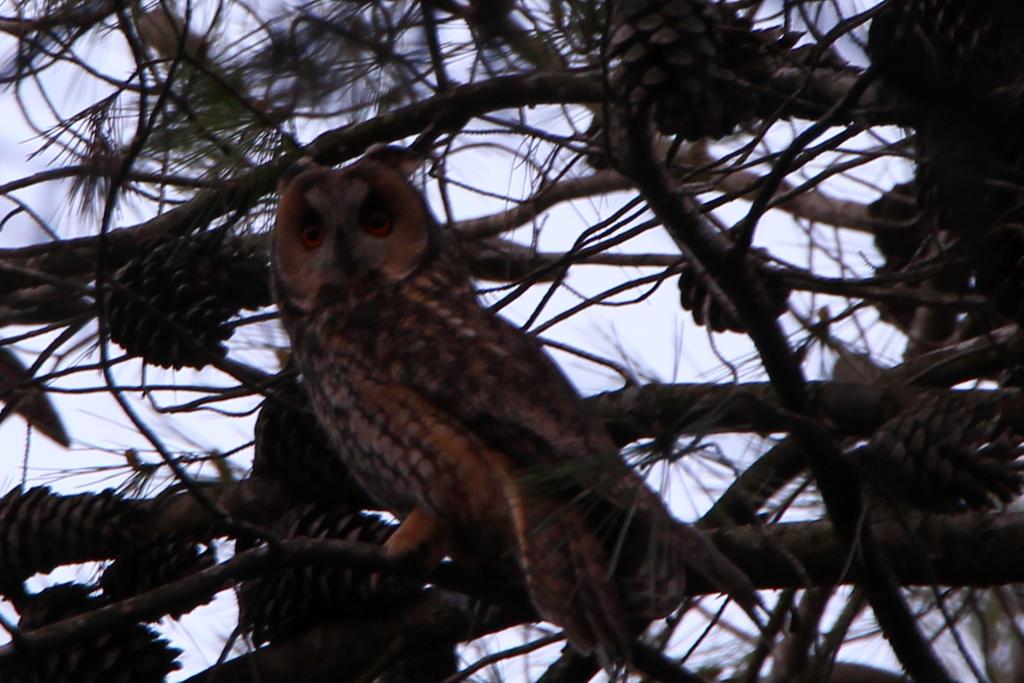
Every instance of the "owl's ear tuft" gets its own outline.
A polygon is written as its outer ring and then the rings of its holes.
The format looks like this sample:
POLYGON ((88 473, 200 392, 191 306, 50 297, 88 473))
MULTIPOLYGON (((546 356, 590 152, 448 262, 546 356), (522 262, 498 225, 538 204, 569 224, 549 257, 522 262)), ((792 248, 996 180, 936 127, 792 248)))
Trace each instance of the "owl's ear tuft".
POLYGON ((284 172, 278 181, 277 190, 280 193, 284 193, 296 177, 306 170, 319 166, 311 156, 305 156, 294 163, 284 172))
POLYGON ((412 149, 395 145, 385 145, 377 143, 368 148, 364 154, 363 158, 392 167, 404 176, 409 176, 418 169, 425 160, 421 155, 415 153, 412 149))

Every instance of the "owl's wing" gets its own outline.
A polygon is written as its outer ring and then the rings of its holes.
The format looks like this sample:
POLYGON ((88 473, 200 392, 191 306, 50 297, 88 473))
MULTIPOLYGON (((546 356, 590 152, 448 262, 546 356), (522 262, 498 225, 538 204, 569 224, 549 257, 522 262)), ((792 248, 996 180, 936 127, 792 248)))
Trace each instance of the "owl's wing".
POLYGON ((375 350, 378 364, 392 379, 413 386, 448 413, 476 429, 488 443, 509 455, 522 468, 575 464, 617 456, 616 447, 600 423, 588 416, 575 389, 535 339, 480 306, 470 292, 462 292, 443 300, 433 299, 428 302, 411 302, 413 310, 395 312, 393 328, 377 338, 375 350))
POLYGON ((506 456, 525 486, 584 504, 595 505, 595 497, 609 499, 617 510, 643 509, 659 517, 668 516, 661 501, 619 457, 618 450, 601 423, 588 414, 574 387, 534 338, 481 306, 469 288, 404 299, 390 312, 388 329, 375 337, 376 366, 389 374, 391 380, 414 388, 441 410, 473 430, 488 445, 506 456))
MULTIPOLYGON (((736 599, 756 619, 757 598, 748 578, 698 531, 673 519, 658 496, 620 459, 617 448, 599 421, 588 415, 577 392, 535 339, 480 306, 470 290, 405 300, 408 310, 396 312, 386 333, 377 335, 374 343, 378 366, 396 381, 413 386, 442 411, 471 427, 481 439, 508 457, 529 492, 550 496, 587 509, 592 524, 623 530, 625 544, 636 542, 638 548, 657 547, 661 556, 654 564, 634 567, 639 583, 668 584, 679 581, 679 568, 684 562, 736 599)), ((629 547, 620 554, 628 560, 629 547)))

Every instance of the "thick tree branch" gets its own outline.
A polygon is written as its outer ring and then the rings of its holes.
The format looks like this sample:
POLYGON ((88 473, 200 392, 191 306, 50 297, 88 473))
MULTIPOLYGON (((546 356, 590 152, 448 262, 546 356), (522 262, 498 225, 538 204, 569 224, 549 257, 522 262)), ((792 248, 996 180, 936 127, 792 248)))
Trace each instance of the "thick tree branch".
MULTIPOLYGON (((601 170, 589 175, 566 179, 540 188, 533 194, 509 210, 477 218, 454 222, 449 226, 472 240, 493 237, 527 224, 552 207, 563 202, 605 195, 612 192, 632 189, 634 185, 628 178, 613 170, 601 170)), ((823 224, 869 232, 889 227, 868 214, 869 204, 832 197, 814 189, 804 189, 772 207, 798 218, 823 224)), ((765 178, 750 171, 727 172, 723 177, 707 172, 692 173, 691 168, 713 164, 713 158, 701 147, 687 154, 685 167, 675 168, 678 172, 685 173, 687 183, 704 183, 728 195, 729 201, 752 196, 765 178)), ((789 183, 783 182, 776 196, 795 191, 789 183)))
POLYGON ((470 640, 521 623, 525 617, 515 610, 480 609, 479 604, 461 595, 441 590, 431 590, 417 603, 404 609, 368 615, 364 618, 345 620, 313 627, 295 638, 260 649, 204 671, 188 679, 189 683, 208 681, 212 683, 236 683, 258 681, 265 683, 290 683, 296 680, 296 662, 302 662, 302 681, 331 683, 341 680, 359 680, 359 673, 379 663, 383 656, 393 662, 410 646, 435 639, 470 640))
MULTIPOLYGON (((305 153, 314 157, 319 163, 333 165, 354 157, 374 143, 390 141, 417 134, 430 125, 446 119, 464 119, 505 108, 555 104, 599 102, 604 95, 599 72, 498 77, 484 82, 460 86, 431 98, 385 113, 371 120, 321 134, 302 151, 284 150, 278 158, 237 176, 215 188, 201 190, 186 203, 145 222, 109 232, 105 252, 112 270, 157 238, 167 235, 180 235, 206 225, 223 214, 248 212, 261 198, 272 191, 284 170, 305 153)), ((93 272, 97 237, 91 236, 12 249, 0 249, 0 264, 10 264, 73 279, 93 272)), ((771 85, 781 93, 802 89, 804 99, 793 101, 805 103, 793 110, 793 115, 817 116, 841 98, 856 79, 830 70, 807 71, 782 69, 771 85), (813 95, 822 99, 812 101, 805 98, 813 95)), ((587 193, 594 189, 586 184, 616 186, 621 182, 613 172, 606 172, 544 197, 543 193, 532 201, 557 203, 560 194, 587 193)), ((489 218, 460 224, 468 232, 485 233, 515 222, 516 218, 502 219, 489 218)), ((34 283, 9 271, 0 276, 0 295, 34 283)), ((871 108, 891 99, 892 94, 872 86, 860 100, 871 108)), ((527 203, 521 210, 528 213, 533 208, 527 203)), ((851 114, 856 117, 864 113, 858 109, 851 114)))
MULTIPOLYGON (((929 586, 982 587, 1021 582, 1024 574, 1024 512, 933 515, 914 513, 872 524, 872 531, 880 550, 885 553, 901 586, 929 586)), ((814 586, 832 586, 859 582, 863 570, 849 564, 849 557, 842 541, 827 521, 776 524, 764 527, 747 526, 714 533, 714 539, 725 552, 745 570, 758 588, 804 587, 792 561, 794 557, 814 586), (787 557, 774 550, 772 545, 785 550, 787 557)), ((698 585, 694 590, 699 593, 704 590, 698 585)))
MULTIPOLYGON (((874 524, 872 530, 880 551, 885 552, 901 585, 984 586, 1024 582, 1024 513, 980 514, 912 516, 874 524)), ((23 633, 23 644, 0 646, 0 658, 14 656, 21 647, 32 651, 53 648, 126 624, 155 618, 182 600, 211 595, 239 580, 256 577, 269 570, 291 564, 328 561, 370 568, 400 570, 404 567, 384 557, 379 547, 340 541, 299 539, 284 541, 276 551, 265 547, 247 551, 214 567, 140 595, 82 615, 23 633)), ((489 589, 501 608, 479 610, 479 605, 446 591, 432 593, 408 610, 344 622, 309 632, 309 642, 302 636, 284 646, 283 654, 261 651, 255 655, 268 676, 286 661, 308 661, 292 657, 301 652, 327 652, 341 642, 350 643, 334 662, 348 662, 347 657, 358 657, 362 663, 377 657, 401 635, 414 639, 419 634, 435 636, 455 635, 467 640, 505 627, 535 619, 531 611, 515 610, 514 605, 527 605, 504 586, 489 589)), ((850 565, 848 551, 827 521, 778 524, 765 527, 746 526, 714 533, 714 540, 749 576, 758 589, 803 588, 807 576, 813 585, 830 586, 860 581, 860 570, 850 565)), ((695 574, 688 583, 688 594, 699 595, 714 591, 708 583, 695 574)))
MULTIPOLYGON (((188 202, 145 222, 110 232, 106 239, 105 252, 111 270, 149 243, 165 235, 182 235, 229 213, 243 214, 253 208, 262 197, 273 191, 278 179, 291 164, 303 155, 311 155, 320 163, 334 165, 356 156, 374 143, 391 141, 416 134, 440 119, 466 118, 502 108, 573 102, 597 102, 602 94, 597 73, 498 77, 481 83, 461 86, 448 92, 381 115, 371 120, 321 134, 303 150, 284 150, 278 158, 239 175, 215 188, 200 191, 188 202)), ((88 274, 95 270, 98 236, 91 236, 0 251, 0 263, 8 263, 70 278, 88 274)), ((33 284, 8 271, 0 280, 0 295, 33 284)))
MULTIPOLYGON (((193 599, 209 597, 238 581, 257 577, 273 569, 305 563, 332 561, 343 562, 352 566, 395 571, 403 569, 403 564, 386 556, 380 547, 368 544, 343 541, 298 538, 276 543, 273 547, 263 546, 238 554, 225 562, 133 597, 29 632, 17 649, 38 652, 61 646, 80 638, 93 636, 125 624, 157 620, 177 605, 187 603, 193 599)), ((15 645, 0 646, 0 659, 15 655, 15 645)))
POLYGON ((479 239, 498 235, 526 224, 548 209, 562 202, 588 197, 603 195, 616 191, 626 190, 632 187, 631 181, 620 173, 610 170, 602 170, 589 175, 563 180, 541 188, 531 196, 508 211, 483 217, 455 222, 449 226, 469 238, 479 239))
MULTIPOLYGON (((603 419, 619 443, 628 443, 639 438, 668 434, 707 434, 751 431, 765 433, 790 431, 792 425, 772 385, 766 381, 738 384, 647 384, 599 394, 587 399, 588 406, 603 419)), ((1017 390, 996 391, 978 390, 962 391, 915 387, 890 386, 884 383, 860 384, 841 382, 813 382, 806 385, 809 399, 843 436, 866 436, 886 420, 926 399, 940 396, 978 406, 1020 401, 1017 390)))

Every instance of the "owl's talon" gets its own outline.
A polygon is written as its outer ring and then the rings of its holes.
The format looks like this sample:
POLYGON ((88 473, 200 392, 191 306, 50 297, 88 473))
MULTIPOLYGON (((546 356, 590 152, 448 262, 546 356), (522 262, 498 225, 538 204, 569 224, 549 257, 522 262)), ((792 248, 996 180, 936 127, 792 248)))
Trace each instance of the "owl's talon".
POLYGON ((437 517, 419 507, 406 517, 398 528, 384 544, 385 554, 390 558, 415 562, 427 567, 433 567, 440 563, 447 554, 443 529, 437 517))

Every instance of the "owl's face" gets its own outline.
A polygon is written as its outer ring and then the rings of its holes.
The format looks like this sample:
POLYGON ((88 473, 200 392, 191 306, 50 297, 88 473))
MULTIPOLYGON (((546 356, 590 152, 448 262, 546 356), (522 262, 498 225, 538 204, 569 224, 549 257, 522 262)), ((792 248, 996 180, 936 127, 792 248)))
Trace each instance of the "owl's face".
POLYGON ((388 164, 367 159, 339 171, 311 164, 299 167, 283 180, 273 242, 273 257, 279 297, 304 311, 311 311, 319 295, 353 296, 375 287, 386 287, 407 278, 427 258, 435 233, 433 220, 421 196, 409 183, 399 169, 388 164))

